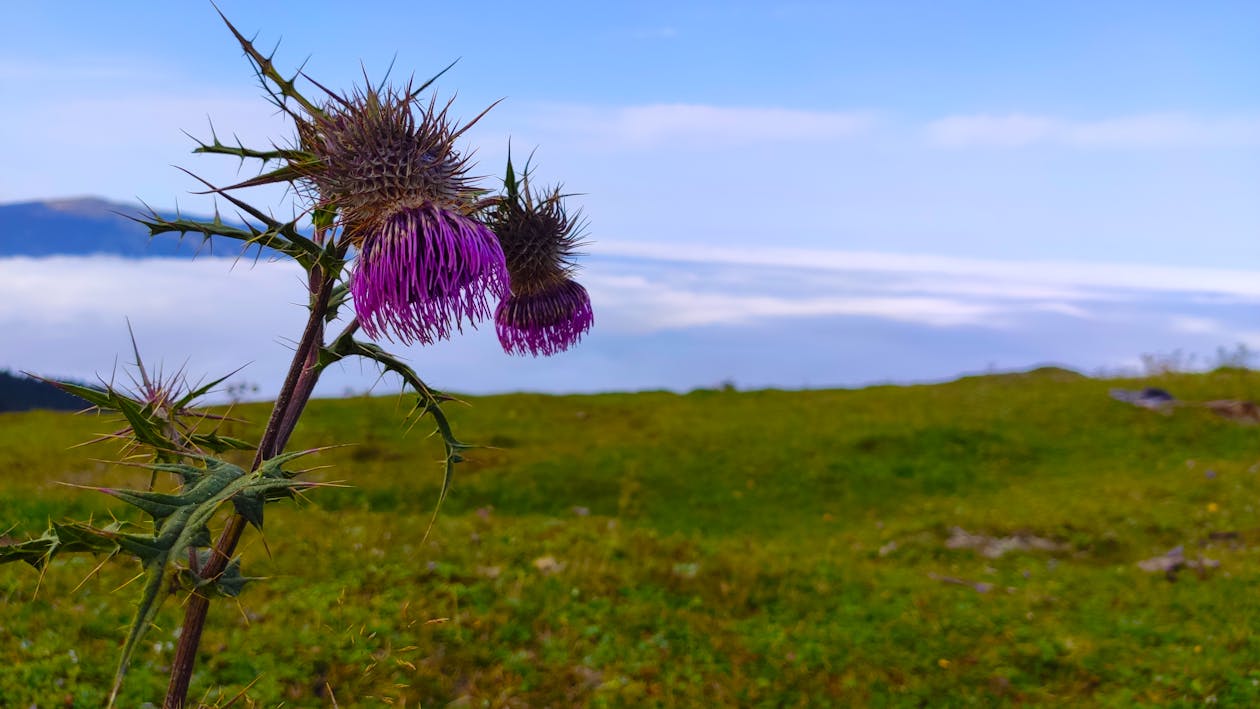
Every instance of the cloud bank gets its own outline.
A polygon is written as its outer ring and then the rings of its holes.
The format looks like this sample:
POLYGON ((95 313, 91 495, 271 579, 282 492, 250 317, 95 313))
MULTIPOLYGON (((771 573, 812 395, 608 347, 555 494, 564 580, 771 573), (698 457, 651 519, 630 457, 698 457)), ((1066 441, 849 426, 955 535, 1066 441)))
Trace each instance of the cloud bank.
MULTIPOLYGON (((1037 264, 863 252, 745 249, 605 242, 588 258, 581 276, 596 307, 596 328, 577 349, 552 359, 510 358, 500 352, 491 327, 483 327, 455 341, 403 350, 437 386, 471 393, 517 390, 570 392, 662 388, 685 390, 731 378, 747 386, 853 385, 877 381, 924 381, 992 367, 1018 368, 1053 361, 1088 370, 1123 367, 1147 352, 1208 352, 1240 342, 1260 349, 1260 272, 1115 264, 1037 264)), ((129 348, 124 317, 130 318, 147 358, 216 376, 249 364, 236 380, 260 383, 262 396, 275 392, 303 318, 300 270, 288 263, 238 263, 219 257, 194 261, 59 257, 0 261, 0 366, 70 377, 106 376, 129 348)), ((350 362, 331 371, 320 393, 333 396, 376 386, 378 372, 350 362)))
POLYGON ((820 142, 825 143, 855 138, 869 131, 876 123, 875 113, 867 111, 828 112, 774 107, 738 107, 695 104, 655 104, 614 107, 602 107, 572 104, 535 104, 524 107, 523 121, 535 131, 568 136, 584 145, 612 149, 643 150, 665 146, 687 150, 720 148, 743 144, 763 145, 820 142))

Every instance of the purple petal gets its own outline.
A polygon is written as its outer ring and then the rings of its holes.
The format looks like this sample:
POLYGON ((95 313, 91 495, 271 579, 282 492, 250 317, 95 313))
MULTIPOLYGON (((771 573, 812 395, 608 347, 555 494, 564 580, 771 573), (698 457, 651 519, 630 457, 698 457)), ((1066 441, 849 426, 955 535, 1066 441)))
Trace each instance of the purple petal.
POLYGON ((509 280, 503 253, 495 235, 479 222, 426 203, 418 208, 406 209, 390 217, 380 230, 365 238, 351 282, 355 311, 366 334, 373 338, 396 336, 402 343, 419 342, 426 343, 448 338, 467 321, 470 325, 490 316, 490 300, 502 298, 508 291, 509 280))
POLYGON ((593 325, 593 312, 588 292, 579 284, 567 278, 557 282, 554 286, 530 294, 512 295, 502 301, 495 312, 496 332, 505 351, 510 354, 548 356, 562 352, 578 342, 593 325))

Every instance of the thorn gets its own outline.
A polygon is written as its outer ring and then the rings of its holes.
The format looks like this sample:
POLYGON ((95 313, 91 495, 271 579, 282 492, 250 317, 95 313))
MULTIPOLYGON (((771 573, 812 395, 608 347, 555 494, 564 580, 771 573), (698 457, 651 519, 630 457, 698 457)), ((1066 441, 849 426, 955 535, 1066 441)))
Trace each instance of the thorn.
POLYGON ((144 577, 146 573, 142 571, 140 574, 138 574, 111 591, 110 593, 116 593, 132 583, 138 579, 144 577))
POLYGON ((224 706, 224 709, 231 706, 236 703, 239 699, 243 698, 247 691, 262 678, 261 674, 247 685, 224 706))
POLYGON ((75 593, 90 579, 102 569, 104 565, 110 561, 116 554, 109 554, 77 585, 72 589, 71 594, 75 593))

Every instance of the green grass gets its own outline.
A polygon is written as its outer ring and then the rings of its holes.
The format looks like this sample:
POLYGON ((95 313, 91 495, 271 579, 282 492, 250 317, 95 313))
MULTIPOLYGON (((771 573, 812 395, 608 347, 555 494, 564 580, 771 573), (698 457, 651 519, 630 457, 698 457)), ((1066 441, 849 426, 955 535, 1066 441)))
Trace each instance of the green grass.
MULTIPOLYGON (((458 435, 487 445, 462 466, 431 538, 421 541, 439 485, 438 445, 419 429, 405 436, 398 399, 314 401, 294 441, 297 447, 359 442, 319 454, 313 478, 353 485, 309 493, 307 503, 268 507, 266 544, 254 533, 244 543, 246 574, 270 577, 213 609, 193 690, 212 702, 243 690, 256 706, 332 706, 330 687, 340 706, 814 706, 1193 705, 1260 706, 1260 516, 1260 431, 1187 407, 1168 417, 1111 401, 1106 389, 1140 383, 1089 380, 1058 370, 972 378, 941 385, 838 391, 487 397, 451 410, 458 435), (991 536, 1032 534, 1058 543, 1058 551, 1016 551, 997 558, 945 546, 953 527, 991 536), (1173 581, 1136 565, 1177 545, 1221 562, 1208 573, 1183 572, 1173 581), (992 585, 987 593, 945 579, 992 585)), ((57 562, 42 580, 27 566, 0 566, 0 706, 100 706, 131 611, 128 590, 112 592, 138 569, 113 563, 81 585, 99 560, 80 558, 57 562)), ((67 449, 106 427, 102 419, 34 413, 0 416, 0 486, 4 526, 38 534, 48 517, 128 514, 99 495, 54 484, 144 484, 147 473, 88 460, 109 448, 67 449)), ((178 601, 171 600, 139 653, 121 705, 159 704, 179 617, 178 601)), ((1260 398, 1260 374, 1226 369, 1208 375, 1168 375, 1156 381, 1184 399, 1260 398)), ((267 409, 248 405, 239 412, 261 422, 267 409)))

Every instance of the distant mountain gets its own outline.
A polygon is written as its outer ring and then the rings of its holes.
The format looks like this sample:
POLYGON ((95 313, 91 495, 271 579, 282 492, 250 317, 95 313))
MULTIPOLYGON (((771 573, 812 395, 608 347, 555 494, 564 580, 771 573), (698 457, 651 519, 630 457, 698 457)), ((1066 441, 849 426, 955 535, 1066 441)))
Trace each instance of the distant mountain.
POLYGON ((66 410, 75 411, 87 408, 88 404, 84 400, 62 391, 50 384, 39 380, 12 374, 5 370, 0 370, 0 413, 22 411, 34 409, 66 410))
POLYGON ((109 202, 98 198, 81 198, 15 203, 0 205, 0 257, 106 254, 130 258, 185 257, 208 253, 229 256, 236 255, 241 250, 236 243, 218 242, 203 245, 200 237, 190 237, 181 241, 176 235, 161 235, 151 239, 146 228, 123 215, 139 216, 143 211, 142 206, 109 202))

